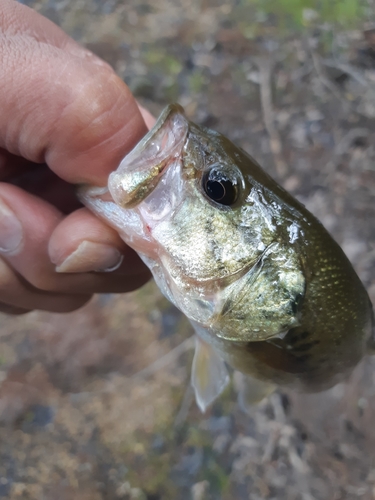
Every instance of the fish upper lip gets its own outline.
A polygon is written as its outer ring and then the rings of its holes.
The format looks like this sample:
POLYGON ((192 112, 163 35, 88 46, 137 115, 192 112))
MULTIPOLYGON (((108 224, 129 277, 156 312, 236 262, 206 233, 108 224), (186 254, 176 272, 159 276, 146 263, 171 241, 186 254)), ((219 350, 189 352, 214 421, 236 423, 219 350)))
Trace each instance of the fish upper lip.
POLYGON ((181 106, 176 103, 167 107, 154 126, 146 135, 122 161, 116 171, 112 172, 109 177, 108 186, 114 201, 123 208, 132 208, 145 200, 150 193, 154 190, 163 174, 168 167, 169 163, 179 155, 186 140, 189 128, 189 123, 181 106))

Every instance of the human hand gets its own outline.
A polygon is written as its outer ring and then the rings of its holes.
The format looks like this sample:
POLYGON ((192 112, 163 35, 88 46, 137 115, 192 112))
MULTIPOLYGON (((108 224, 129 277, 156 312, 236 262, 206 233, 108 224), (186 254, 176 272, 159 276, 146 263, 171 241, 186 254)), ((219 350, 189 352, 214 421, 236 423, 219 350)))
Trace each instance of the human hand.
POLYGON ((105 185, 109 174, 147 131, 145 121, 152 124, 152 118, 145 110, 140 111, 128 88, 107 64, 79 45, 51 22, 27 7, 12 0, 2 0, 0 19, 0 58, 2 66, 0 95, 0 311, 18 314, 34 309, 62 312, 73 310, 83 305, 95 292, 126 292, 139 287, 149 279, 149 272, 137 256, 119 237, 117 233, 80 206, 74 195, 74 184, 105 185))

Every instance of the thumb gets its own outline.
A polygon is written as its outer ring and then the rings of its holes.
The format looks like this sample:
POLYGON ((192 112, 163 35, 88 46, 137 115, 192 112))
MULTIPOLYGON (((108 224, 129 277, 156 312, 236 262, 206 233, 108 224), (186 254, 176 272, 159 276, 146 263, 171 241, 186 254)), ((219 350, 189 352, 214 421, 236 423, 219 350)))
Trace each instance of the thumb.
POLYGON ((46 162, 55 173, 68 182, 77 183, 104 184, 109 172, 115 169, 122 158, 140 139, 148 131, 135 101, 128 88, 109 66, 88 51, 80 47, 61 30, 51 22, 30 9, 11 0, 3 0, 0 21, 0 59, 2 63, 2 83, 0 87, 0 147, 34 162, 46 162))

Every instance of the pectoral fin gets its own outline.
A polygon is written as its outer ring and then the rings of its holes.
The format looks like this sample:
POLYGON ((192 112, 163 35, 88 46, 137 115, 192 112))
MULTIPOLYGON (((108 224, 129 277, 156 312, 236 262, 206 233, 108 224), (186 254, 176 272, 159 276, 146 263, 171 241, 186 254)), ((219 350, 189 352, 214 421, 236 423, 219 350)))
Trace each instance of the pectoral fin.
POLYGON ((195 396, 197 404, 202 412, 205 412, 207 408, 223 391, 229 382, 229 375, 224 361, 214 348, 196 336, 196 344, 195 353, 192 366, 192 373, 191 382, 195 392, 195 396))

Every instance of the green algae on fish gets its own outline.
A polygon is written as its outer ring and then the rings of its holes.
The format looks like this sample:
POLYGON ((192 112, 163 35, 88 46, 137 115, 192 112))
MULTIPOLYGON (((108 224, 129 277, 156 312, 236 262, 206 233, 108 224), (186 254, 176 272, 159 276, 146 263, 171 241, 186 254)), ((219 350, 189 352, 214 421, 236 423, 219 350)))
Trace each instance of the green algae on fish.
POLYGON ((186 118, 182 108, 175 104, 166 108, 153 128, 108 178, 108 188, 83 187, 80 198, 95 213, 118 231, 123 240, 137 252, 149 267, 163 294, 189 318, 197 334, 196 351, 193 363, 192 380, 198 405, 203 411, 222 391, 229 381, 227 365, 242 373, 242 404, 260 399, 279 384, 306 391, 323 390, 342 380, 366 353, 372 343, 373 313, 368 294, 343 251, 314 216, 261 169, 255 160, 221 134, 195 124, 186 118))

